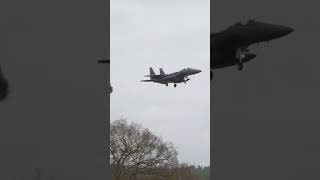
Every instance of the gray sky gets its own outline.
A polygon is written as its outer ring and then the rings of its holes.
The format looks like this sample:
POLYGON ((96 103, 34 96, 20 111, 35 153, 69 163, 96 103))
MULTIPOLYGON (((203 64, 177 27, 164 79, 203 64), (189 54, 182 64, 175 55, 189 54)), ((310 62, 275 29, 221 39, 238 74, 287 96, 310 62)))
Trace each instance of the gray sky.
POLYGON ((157 135, 162 136, 164 140, 173 142, 179 153, 179 160, 183 162, 195 163, 201 165, 209 165, 210 161, 210 110, 209 57, 210 11, 209 0, 191 0, 187 1, 181 0, 167 1, 117 0, 111 0, 111 35, 111 81, 114 91, 111 95, 111 121, 124 117, 131 121, 139 123, 148 128, 157 135), (159 74, 159 68, 163 68, 166 73, 171 73, 188 67, 200 69, 204 72, 190 77, 190 81, 185 84, 179 84, 175 89, 171 83, 169 88, 160 84, 140 82, 149 71, 149 67, 153 67, 156 73, 159 74))
POLYGON ((320 132, 319 109, 320 103, 319 92, 320 88, 319 53, 319 46, 320 38, 319 34, 320 24, 318 19, 319 15, 319 2, 309 0, 305 1, 273 0, 264 1, 246 0, 241 1, 229 0, 214 0, 212 4, 211 24, 212 32, 221 30, 239 20, 245 21, 249 18, 254 18, 258 20, 292 27, 296 30, 290 35, 263 45, 253 47, 253 52, 257 52, 257 58, 245 65, 243 72, 238 72, 235 67, 215 71, 215 84, 211 84, 211 130, 215 137, 211 137, 217 151, 211 155, 215 160, 215 179, 220 180, 268 180, 278 180, 289 179, 293 180, 304 179, 319 179, 320 161, 320 132))

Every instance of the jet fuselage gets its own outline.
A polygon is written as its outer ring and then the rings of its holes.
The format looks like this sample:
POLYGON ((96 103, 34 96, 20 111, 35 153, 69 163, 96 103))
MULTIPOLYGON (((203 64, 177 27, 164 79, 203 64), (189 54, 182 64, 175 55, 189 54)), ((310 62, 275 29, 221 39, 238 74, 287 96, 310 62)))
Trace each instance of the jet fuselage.
POLYGON ((255 21, 256 20, 250 20, 245 24, 237 23, 222 31, 217 33, 211 34, 210 39, 211 63, 210 67, 213 69, 222 68, 235 65, 241 63, 244 63, 249 61, 256 57, 256 55, 249 52, 248 47, 254 44, 270 41, 287 35, 294 31, 293 29, 285 26, 277 25, 255 21), (242 57, 236 56, 238 51, 242 57), (247 52, 243 52, 244 49, 247 52), (241 57, 241 62, 239 60, 241 57))
POLYGON ((177 85, 175 84, 184 82, 185 83, 191 79, 188 79, 188 76, 196 74, 201 72, 201 70, 195 69, 190 68, 184 69, 180 71, 169 74, 164 74, 163 70, 161 68, 160 70, 161 74, 158 75, 154 74, 154 72, 152 68, 150 68, 150 75, 146 75, 146 77, 150 77, 150 80, 142 80, 142 82, 152 82, 164 84, 168 85, 168 83, 174 83, 175 88, 176 86, 177 85))

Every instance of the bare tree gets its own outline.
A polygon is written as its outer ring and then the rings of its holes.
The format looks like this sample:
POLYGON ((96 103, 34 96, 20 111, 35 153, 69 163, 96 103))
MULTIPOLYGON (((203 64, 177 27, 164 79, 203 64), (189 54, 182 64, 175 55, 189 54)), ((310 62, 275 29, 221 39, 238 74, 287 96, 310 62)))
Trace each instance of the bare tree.
POLYGON ((154 135, 147 129, 138 124, 134 123, 129 124, 124 118, 111 123, 110 136, 110 158, 112 169, 112 175, 115 180, 120 180, 129 179, 134 180, 138 177, 144 178, 142 176, 148 177, 148 179, 168 179, 172 175, 170 169, 174 172, 173 169, 178 165, 177 156, 177 152, 172 143, 165 142, 159 137, 154 135))

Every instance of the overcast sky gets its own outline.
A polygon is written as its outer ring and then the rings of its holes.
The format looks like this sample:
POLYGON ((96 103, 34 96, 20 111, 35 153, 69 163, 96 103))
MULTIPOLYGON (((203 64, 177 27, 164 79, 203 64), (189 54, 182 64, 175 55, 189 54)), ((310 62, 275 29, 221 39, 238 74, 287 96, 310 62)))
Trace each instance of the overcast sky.
POLYGON ((138 123, 149 129, 157 135, 162 136, 164 140, 173 142, 179 153, 179 160, 183 162, 195 163, 201 165, 209 165, 210 161, 210 110, 209 57, 210 11, 209 0, 186 0, 163 1, 153 0, 149 1, 137 0, 112 0, 110 13, 111 23, 111 50, 111 83, 114 90, 111 96, 111 121, 124 117, 131 121, 138 123), (149 71, 149 67, 153 67, 156 73, 159 74, 159 68, 163 68, 166 73, 171 73, 189 67, 203 70, 200 74, 193 75, 186 84, 179 84, 175 89, 171 83, 168 87, 160 84, 140 82, 149 71))

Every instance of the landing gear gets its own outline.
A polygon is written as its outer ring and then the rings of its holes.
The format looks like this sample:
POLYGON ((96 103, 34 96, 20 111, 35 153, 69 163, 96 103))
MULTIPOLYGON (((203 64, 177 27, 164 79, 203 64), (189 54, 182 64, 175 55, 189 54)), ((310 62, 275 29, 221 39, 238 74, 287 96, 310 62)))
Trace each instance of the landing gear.
POLYGON ((166 86, 168 86, 168 83, 166 83, 166 86))
POLYGON ((185 77, 184 80, 185 85, 186 83, 186 82, 190 80, 188 77, 185 77))
POLYGON ((175 85, 174 83, 174 87, 177 87, 176 83, 175 85))
POLYGON ((241 62, 240 61, 237 65, 237 69, 240 71, 242 71, 243 67, 243 63, 241 62))
POLYGON ((247 53, 249 53, 249 50, 245 48, 242 47, 238 49, 236 53, 236 58, 238 59, 237 68, 240 72, 243 68, 243 59, 246 58, 247 53))

